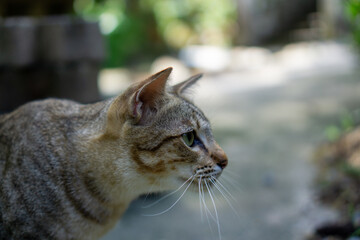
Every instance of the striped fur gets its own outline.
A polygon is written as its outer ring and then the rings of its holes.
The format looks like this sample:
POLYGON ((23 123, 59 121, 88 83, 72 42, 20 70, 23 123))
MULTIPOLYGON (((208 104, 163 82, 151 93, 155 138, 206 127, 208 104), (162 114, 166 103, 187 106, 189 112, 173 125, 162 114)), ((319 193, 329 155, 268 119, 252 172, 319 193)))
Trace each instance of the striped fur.
POLYGON ((118 97, 94 104, 83 105, 70 101, 53 99, 31 102, 8 114, 0 115, 0 239, 97 239, 111 229, 133 199, 149 191, 163 191, 175 188, 199 169, 205 166, 209 168, 219 165, 225 168, 227 161, 226 155, 213 139, 209 122, 201 111, 181 95, 187 84, 192 85, 194 78, 175 88, 166 87, 166 81, 172 69, 167 69, 142 82, 136 83, 118 97), (192 147, 187 147, 180 136, 190 130, 195 130, 202 144, 192 147))

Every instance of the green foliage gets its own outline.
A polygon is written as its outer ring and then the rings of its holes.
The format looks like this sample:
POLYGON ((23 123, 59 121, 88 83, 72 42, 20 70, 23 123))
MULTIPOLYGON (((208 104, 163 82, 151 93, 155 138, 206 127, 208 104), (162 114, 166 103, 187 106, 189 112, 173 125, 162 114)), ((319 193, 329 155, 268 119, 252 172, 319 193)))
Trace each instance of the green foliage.
POLYGON ((200 44, 218 44, 222 45, 231 43, 231 28, 234 27, 235 13, 235 9, 236 9, 231 0, 173 0, 143 0, 144 4, 153 11, 158 24, 158 28, 165 40, 171 47, 180 48, 189 42, 200 44))
POLYGON ((188 44, 204 44, 231 45, 235 31, 236 9, 234 1, 230 0, 75 0, 75 10, 77 14, 89 19, 98 20, 102 31, 105 36, 107 47, 107 53, 108 57, 105 64, 106 67, 115 67, 128 64, 139 60, 159 54, 163 52, 176 51, 188 44))
POLYGON ((330 125, 332 126, 328 126, 325 130, 325 132, 326 138, 330 141, 335 141, 340 138, 341 134, 342 136, 342 131, 339 127, 335 125, 330 125))
POLYGON ((355 237, 360 237, 360 228, 356 229, 355 232, 350 236, 355 237))
POLYGON ((335 125, 331 125, 325 128, 325 135, 328 140, 331 141, 335 141, 339 139, 343 134, 352 130, 358 125, 360 124, 360 109, 350 112, 346 111, 346 112, 342 114, 339 120, 339 124, 335 125))
POLYGON ((345 4, 346 11, 352 25, 353 29, 353 36, 356 43, 356 44, 360 46, 360 0, 347 0, 345 4))
POLYGON ((360 169, 356 167, 350 165, 346 163, 342 163, 344 164, 341 164, 340 169, 342 172, 348 176, 358 179, 360 179, 360 169))

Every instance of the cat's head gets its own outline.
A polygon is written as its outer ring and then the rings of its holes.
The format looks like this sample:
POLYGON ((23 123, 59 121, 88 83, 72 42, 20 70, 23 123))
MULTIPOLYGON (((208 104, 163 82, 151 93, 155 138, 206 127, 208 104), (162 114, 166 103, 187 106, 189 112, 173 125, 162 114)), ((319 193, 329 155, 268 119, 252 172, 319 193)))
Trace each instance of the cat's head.
POLYGON ((202 180, 214 181, 228 164, 227 156, 214 139, 210 124, 203 112, 184 96, 184 92, 199 79, 201 75, 194 76, 183 82, 171 87, 166 84, 172 68, 168 68, 153 75, 149 78, 130 87, 114 101, 109 110, 108 117, 107 134, 121 140, 122 146, 126 145, 131 163, 128 168, 139 177, 143 178, 152 185, 158 186, 158 190, 172 188, 187 180, 192 181, 196 184, 202 180))

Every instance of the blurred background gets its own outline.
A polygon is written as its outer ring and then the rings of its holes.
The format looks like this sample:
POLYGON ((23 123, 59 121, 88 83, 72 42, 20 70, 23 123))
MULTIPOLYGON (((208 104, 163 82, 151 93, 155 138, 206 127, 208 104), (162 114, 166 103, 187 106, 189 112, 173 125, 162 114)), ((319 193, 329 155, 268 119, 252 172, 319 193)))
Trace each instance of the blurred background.
POLYGON ((194 102, 201 107, 212 122, 215 137, 228 155, 230 162, 220 181, 224 189, 213 189, 219 221, 215 221, 215 209, 209 196, 204 200, 208 207, 201 211, 198 194, 189 192, 169 211, 159 216, 148 217, 143 215, 159 213, 171 206, 181 195, 181 191, 148 208, 142 208, 156 201, 163 195, 155 194, 135 200, 117 226, 102 239, 176 240, 181 239, 197 240, 210 239, 282 240, 297 239, 360 239, 360 93, 359 49, 360 45, 360 0, 115 0, 0 0, 0 113, 6 113, 31 100, 52 97, 72 99, 84 103, 90 103, 120 94, 131 82, 146 78, 150 74, 170 66, 174 67, 171 82, 176 83, 198 72, 205 73, 193 94, 194 102))

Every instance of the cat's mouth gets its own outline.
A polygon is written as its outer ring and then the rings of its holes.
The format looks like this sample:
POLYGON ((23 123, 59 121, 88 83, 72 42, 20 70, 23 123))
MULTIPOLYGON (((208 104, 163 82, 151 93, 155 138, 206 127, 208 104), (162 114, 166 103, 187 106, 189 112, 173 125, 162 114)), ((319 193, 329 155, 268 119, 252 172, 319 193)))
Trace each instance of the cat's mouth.
POLYGON ((194 175, 195 179, 196 179, 201 182, 201 180, 208 181, 214 180, 215 181, 221 174, 223 170, 220 166, 216 165, 214 166, 205 166, 197 168, 194 175))
POLYGON ((191 186, 196 188, 201 187, 201 186, 206 187, 206 186, 211 187, 217 183, 218 179, 218 177, 222 174, 220 173, 213 173, 211 174, 204 174, 191 176, 190 178, 181 177, 179 178, 182 183, 183 181, 183 185, 191 186))
POLYGON ((219 178, 221 174, 223 169, 217 165, 213 166, 204 166, 196 168, 193 175, 189 177, 182 177, 184 176, 179 177, 179 179, 183 184, 183 185, 196 187, 200 187, 202 186, 206 187, 211 187, 217 183, 217 179, 219 178))

